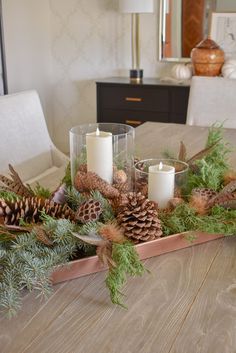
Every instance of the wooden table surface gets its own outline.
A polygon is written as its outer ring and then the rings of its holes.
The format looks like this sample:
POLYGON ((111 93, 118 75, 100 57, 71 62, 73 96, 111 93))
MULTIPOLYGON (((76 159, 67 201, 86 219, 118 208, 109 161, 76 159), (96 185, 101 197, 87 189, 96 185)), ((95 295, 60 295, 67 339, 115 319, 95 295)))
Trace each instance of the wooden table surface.
MULTIPOLYGON (((1 316, 0 323, 0 353, 150 353, 236 353, 236 237, 229 237, 160 256, 145 261, 145 266, 152 272, 140 278, 130 280, 124 290, 127 310, 111 305, 109 295, 104 283, 105 273, 100 273, 69 281, 55 286, 54 292, 46 302, 39 302, 32 293, 25 293, 22 309, 16 318, 10 321, 1 316)), ((135 130, 137 150, 141 157, 159 157, 165 145, 169 150, 177 151, 180 139, 185 142, 191 154, 198 151, 204 145, 208 129, 171 124, 147 123, 135 130)), ((225 130, 225 136, 235 147, 236 141, 236 130, 225 130)), ((236 166, 236 153, 234 152, 230 161, 236 166)))

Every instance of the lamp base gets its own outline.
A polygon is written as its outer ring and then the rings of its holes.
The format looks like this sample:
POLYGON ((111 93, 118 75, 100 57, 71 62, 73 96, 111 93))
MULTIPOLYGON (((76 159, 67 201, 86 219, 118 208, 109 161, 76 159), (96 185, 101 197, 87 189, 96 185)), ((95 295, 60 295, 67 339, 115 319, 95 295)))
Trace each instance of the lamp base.
POLYGON ((143 76, 143 70, 141 69, 131 69, 130 72, 130 81, 134 83, 138 83, 142 82, 143 76))

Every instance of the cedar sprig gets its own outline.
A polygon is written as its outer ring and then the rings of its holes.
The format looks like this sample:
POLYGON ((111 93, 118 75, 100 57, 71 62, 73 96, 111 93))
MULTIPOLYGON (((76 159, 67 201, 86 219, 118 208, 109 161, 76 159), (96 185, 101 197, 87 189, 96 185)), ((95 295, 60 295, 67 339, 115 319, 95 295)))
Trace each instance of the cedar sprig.
POLYGON ((159 212, 159 217, 162 223, 163 234, 166 236, 173 234, 181 233, 189 231, 200 231, 209 233, 214 234, 214 233, 223 234, 226 236, 236 234, 236 210, 225 209, 219 206, 215 206, 211 209, 210 214, 202 216, 196 214, 196 211, 192 208, 187 203, 183 203, 176 207, 172 213, 159 212))
POLYGON ((122 301, 122 295, 121 291, 127 280, 127 276, 131 276, 133 277, 137 276, 141 276, 145 273, 145 269, 135 249, 133 244, 130 242, 126 242, 122 244, 113 243, 112 248, 112 259, 116 265, 115 267, 110 267, 108 274, 106 278, 106 285, 110 292, 110 296, 112 303, 117 304, 125 308, 126 308, 122 301))
POLYGON ((213 125, 209 130, 207 141, 205 147, 208 148, 211 146, 214 146, 207 155, 202 158, 200 158, 193 163, 197 166, 197 171, 191 170, 189 172, 186 187, 184 191, 185 194, 190 194, 192 189, 196 187, 200 187, 211 188, 217 191, 221 189, 223 182, 223 177, 225 173, 229 168, 228 161, 228 154, 230 151, 229 144, 223 140, 223 130, 222 125, 213 125))

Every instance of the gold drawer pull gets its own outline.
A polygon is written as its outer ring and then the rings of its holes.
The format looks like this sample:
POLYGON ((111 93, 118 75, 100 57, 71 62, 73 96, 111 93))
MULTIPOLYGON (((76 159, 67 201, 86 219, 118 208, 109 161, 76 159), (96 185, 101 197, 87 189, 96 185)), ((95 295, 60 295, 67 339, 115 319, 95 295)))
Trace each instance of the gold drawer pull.
POLYGON ((126 120, 126 124, 140 125, 142 122, 137 120, 126 120))
POLYGON ((143 99, 138 97, 125 97, 125 100, 128 102, 142 102, 143 99))

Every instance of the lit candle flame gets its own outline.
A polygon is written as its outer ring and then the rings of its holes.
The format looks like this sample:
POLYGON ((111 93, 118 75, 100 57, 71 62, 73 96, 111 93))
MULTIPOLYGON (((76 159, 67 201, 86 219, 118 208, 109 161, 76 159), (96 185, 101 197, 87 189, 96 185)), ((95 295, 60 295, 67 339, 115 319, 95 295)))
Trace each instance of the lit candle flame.
POLYGON ((98 127, 97 126, 96 132, 96 136, 99 136, 100 135, 100 131, 98 127))
POLYGON ((159 170, 162 170, 163 168, 163 163, 161 161, 159 164, 159 170))

